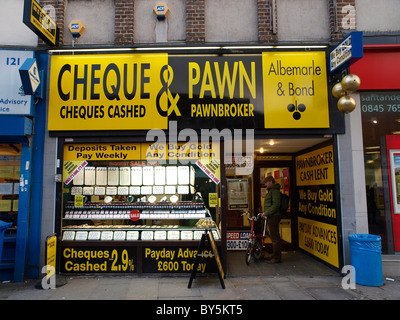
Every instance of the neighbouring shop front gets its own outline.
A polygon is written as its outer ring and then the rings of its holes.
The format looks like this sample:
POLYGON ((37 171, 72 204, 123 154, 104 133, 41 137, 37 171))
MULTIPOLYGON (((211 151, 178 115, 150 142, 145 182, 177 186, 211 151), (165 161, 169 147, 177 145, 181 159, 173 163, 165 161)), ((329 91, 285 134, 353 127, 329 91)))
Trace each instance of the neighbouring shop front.
POLYGON ((42 165, 45 123, 44 114, 45 106, 41 98, 36 98, 25 93, 21 80, 19 70, 27 59, 36 59, 38 68, 44 71, 47 67, 47 54, 41 56, 30 50, 0 50, 0 58, 2 62, 0 68, 0 195, 0 220, 11 225, 3 232, 0 251, 0 280, 20 282, 27 278, 35 278, 39 276, 40 258, 40 237, 42 185, 42 165))
POLYGON ((362 116, 362 129, 363 135, 366 190, 368 209, 368 224, 370 233, 378 235, 382 238, 382 252, 388 254, 395 254, 400 252, 399 205, 399 191, 398 176, 400 137, 400 119, 398 115, 400 111, 400 82, 397 75, 400 70, 397 62, 400 57, 400 45, 365 45, 364 50, 364 58, 352 66, 351 71, 360 75, 363 79, 360 89, 360 100, 362 116))
POLYGON ((327 49, 308 47, 307 50, 288 51, 280 50, 234 54, 223 52, 176 52, 156 53, 150 49, 139 53, 101 53, 85 54, 76 49, 73 55, 54 50, 50 57, 50 91, 48 103, 48 131, 57 141, 59 162, 55 217, 55 231, 60 237, 58 270, 63 273, 156 273, 191 272, 196 255, 203 254, 198 272, 216 272, 216 266, 208 251, 197 252, 201 236, 207 230, 213 234, 226 273, 228 251, 236 245, 242 246, 248 226, 241 215, 243 209, 256 212, 261 208, 265 194, 264 178, 272 174, 282 186, 282 191, 290 196, 291 204, 281 223, 281 230, 288 249, 300 248, 336 269, 342 265, 341 209, 338 184, 337 135, 344 133, 344 119, 329 92, 334 83, 328 82, 327 49), (259 147, 272 139, 279 143, 291 141, 297 148, 288 147, 277 152, 261 152, 259 147))

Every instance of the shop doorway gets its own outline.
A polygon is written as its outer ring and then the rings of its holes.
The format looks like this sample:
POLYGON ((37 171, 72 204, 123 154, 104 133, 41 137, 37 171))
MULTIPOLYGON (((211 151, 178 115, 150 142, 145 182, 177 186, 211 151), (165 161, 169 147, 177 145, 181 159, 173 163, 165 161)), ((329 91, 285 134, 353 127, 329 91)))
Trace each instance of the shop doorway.
MULTIPOLYGON (((292 156, 288 155, 289 156, 274 156, 281 159, 277 161, 268 161, 259 160, 255 162, 254 175, 254 201, 258 212, 264 212, 264 200, 268 191, 265 185, 265 180, 267 176, 271 176, 275 179, 275 183, 279 184, 281 193, 288 195, 291 200, 289 203, 289 207, 286 213, 282 214, 280 225, 280 231, 282 242, 282 249, 287 251, 289 250, 293 250, 297 247, 296 218, 292 205, 294 192, 293 191, 294 179, 293 175, 294 171, 293 167, 292 156)), ((269 237, 267 239, 267 247, 271 246, 269 237)))
MULTIPOLYGON (((246 236, 250 228, 249 222, 246 217, 242 216, 243 210, 248 210, 253 214, 263 211, 264 199, 266 194, 265 179, 268 175, 272 175, 276 181, 281 185, 281 192, 287 194, 290 199, 289 208, 286 213, 282 215, 280 226, 280 231, 283 242, 282 250, 287 251, 297 250, 299 247, 298 241, 297 210, 296 206, 297 202, 295 159, 296 155, 324 142, 332 138, 328 137, 301 138, 296 137, 290 139, 286 138, 276 139, 265 138, 261 139, 256 139, 254 145, 254 156, 250 165, 254 166, 250 174, 236 174, 239 172, 235 168, 235 162, 231 165, 226 165, 225 169, 227 181, 228 206, 227 215, 227 250, 245 250, 247 243, 246 236)), ((266 241, 270 243, 267 237, 266 241)))

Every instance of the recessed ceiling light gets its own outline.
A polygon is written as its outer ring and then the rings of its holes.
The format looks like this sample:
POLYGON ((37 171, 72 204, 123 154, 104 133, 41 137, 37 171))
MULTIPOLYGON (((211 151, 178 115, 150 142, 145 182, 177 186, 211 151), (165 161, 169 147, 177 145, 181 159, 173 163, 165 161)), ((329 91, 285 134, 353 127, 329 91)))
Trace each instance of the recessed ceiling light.
POLYGON ((371 146, 369 147, 365 147, 366 150, 380 149, 380 146, 371 146))

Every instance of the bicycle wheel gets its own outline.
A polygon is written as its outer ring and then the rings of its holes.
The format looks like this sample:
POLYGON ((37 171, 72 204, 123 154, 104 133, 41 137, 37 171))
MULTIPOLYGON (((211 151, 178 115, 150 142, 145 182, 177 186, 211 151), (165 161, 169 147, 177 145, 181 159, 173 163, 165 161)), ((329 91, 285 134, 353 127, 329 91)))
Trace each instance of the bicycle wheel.
POLYGON ((258 239, 256 239, 253 247, 253 251, 252 254, 255 261, 256 262, 258 262, 262 257, 262 248, 261 241, 258 239))
POLYGON ((253 242, 251 241, 249 241, 246 251, 246 264, 249 265, 250 263, 251 258, 252 256, 253 246, 253 242))

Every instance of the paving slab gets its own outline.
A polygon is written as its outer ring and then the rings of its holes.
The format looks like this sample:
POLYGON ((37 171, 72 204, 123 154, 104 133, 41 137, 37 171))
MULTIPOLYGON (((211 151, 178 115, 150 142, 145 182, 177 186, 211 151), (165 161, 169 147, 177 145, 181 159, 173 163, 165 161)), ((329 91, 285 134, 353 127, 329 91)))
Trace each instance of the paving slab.
POLYGON ((243 252, 228 253, 228 272, 224 281, 225 289, 223 289, 217 274, 197 275, 192 284, 191 288, 187 288, 191 274, 134 275, 70 275, 66 277, 66 284, 50 290, 38 289, 39 280, 32 279, 19 283, 0 282, 0 300, 137 300, 140 306, 140 300, 156 301, 160 300, 181 301, 186 300, 228 301, 240 303, 246 300, 400 300, 400 277, 384 278, 384 285, 377 287, 371 287, 356 285, 355 289, 346 290, 341 286, 342 279, 338 272, 324 265, 307 255, 298 252, 286 254, 281 264, 270 265, 264 261, 246 266, 243 252))
POLYGON ((315 298, 306 290, 299 286, 295 283, 290 281, 282 281, 278 282, 270 282, 269 286, 281 300, 314 300, 315 298))
POLYGON ((159 280, 155 278, 150 278, 146 277, 144 278, 138 278, 133 281, 129 281, 129 287, 126 295, 126 299, 131 300, 157 300, 159 295, 158 293, 159 289, 159 280))
POLYGON ((181 299, 185 300, 186 299, 201 298, 202 296, 200 291, 197 287, 188 288, 189 277, 187 278, 177 277, 172 278, 163 278, 159 280, 158 299, 181 299))

